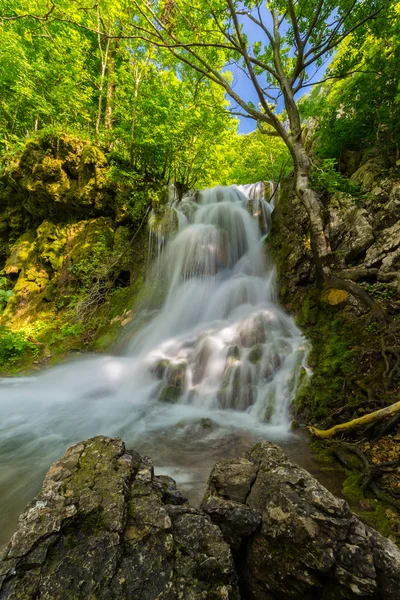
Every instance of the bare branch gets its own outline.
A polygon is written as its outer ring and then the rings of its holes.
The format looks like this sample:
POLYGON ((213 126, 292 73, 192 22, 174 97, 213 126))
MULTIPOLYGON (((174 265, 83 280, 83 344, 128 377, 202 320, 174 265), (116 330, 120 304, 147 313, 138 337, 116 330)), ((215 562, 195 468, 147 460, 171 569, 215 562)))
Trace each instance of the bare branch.
MULTIPOLYGON (((335 40, 330 42, 326 45, 315 55, 308 61, 307 60, 303 66, 304 70, 305 69, 312 64, 322 56, 326 53, 333 49, 352 33, 358 29, 367 22, 376 18, 383 10, 390 0, 386 0, 379 8, 362 19, 343 33, 335 40)), ((357 2, 355 0, 352 6, 357 2)), ((329 39, 333 38, 331 35, 329 39)), ((310 51, 306 54, 309 55, 310 51)))
POLYGON ((257 128, 261 133, 270 137, 281 137, 279 133, 275 130, 270 130, 263 128, 261 123, 259 122, 261 121, 257 121, 257 128))
POLYGON ((316 82, 306 84, 302 85, 302 88, 304 88, 318 85, 326 82, 333 79, 343 79, 349 76, 357 73, 366 74, 372 74, 381 76, 383 74, 377 71, 365 71, 361 69, 356 69, 345 73, 344 73, 336 75, 332 75, 325 78, 316 82))

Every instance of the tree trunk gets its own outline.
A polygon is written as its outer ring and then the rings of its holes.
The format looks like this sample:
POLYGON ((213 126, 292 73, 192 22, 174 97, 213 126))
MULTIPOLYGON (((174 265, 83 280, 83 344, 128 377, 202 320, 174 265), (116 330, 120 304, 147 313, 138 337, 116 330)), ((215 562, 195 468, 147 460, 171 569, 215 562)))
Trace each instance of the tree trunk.
POLYGON ((333 258, 329 240, 326 236, 324 230, 323 206, 316 192, 312 189, 310 178, 311 161, 304 147, 300 132, 295 136, 289 135, 288 146, 293 158, 295 169, 295 187, 296 193, 306 210, 310 220, 310 234, 312 251, 319 281, 327 286, 332 287, 346 291, 361 300, 363 304, 373 311, 373 316, 380 320, 384 320, 384 313, 378 304, 367 292, 352 281, 336 275, 332 272, 333 258))
POLYGON ((329 241, 325 235, 324 230, 323 208, 318 196, 311 186, 310 175, 311 160, 308 156, 303 144, 300 133, 294 141, 291 150, 294 161, 295 171, 295 187, 296 193, 307 211, 310 221, 310 229, 311 243, 318 275, 321 280, 325 280, 330 274, 330 270, 328 262, 328 258, 331 254, 331 250, 329 241))
POLYGON ((115 87, 115 77, 114 79, 115 63, 116 49, 115 47, 109 52, 109 57, 107 73, 107 79, 106 102, 105 114, 104 121, 104 126, 106 130, 112 130, 113 106, 115 87))

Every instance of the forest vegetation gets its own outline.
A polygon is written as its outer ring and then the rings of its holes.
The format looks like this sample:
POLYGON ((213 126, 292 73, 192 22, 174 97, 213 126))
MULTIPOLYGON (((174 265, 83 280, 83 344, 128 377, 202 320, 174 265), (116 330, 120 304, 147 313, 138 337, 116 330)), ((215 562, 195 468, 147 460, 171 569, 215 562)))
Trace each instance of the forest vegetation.
MULTIPOLYGON (((310 358, 315 377, 301 389, 296 408, 298 420, 328 429, 398 403, 400 387, 399 248, 400 92, 400 2, 396 0, 273 0, 268 3, 226 0, 112 0, 89 2, 61 0, 0 0, 0 372, 7 375, 39 369, 75 352, 108 350, 116 341, 123 346, 125 328, 135 317, 134 299, 139 303, 148 262, 147 220, 151 210, 159 231, 176 226, 165 211, 168 184, 174 183, 179 196, 190 189, 270 180, 282 186, 282 203, 273 226, 270 245, 280 277, 282 302, 294 313, 313 345, 310 358), (360 251, 339 244, 353 230, 359 242, 364 234, 357 223, 376 219, 376 231, 360 251), (385 267, 386 254, 366 265, 366 252, 384 238, 390 242, 391 259, 385 267), (254 124, 251 133, 240 133, 240 122, 254 124), (334 216, 342 229, 334 241, 334 216)), ((400 480, 396 442, 380 443, 375 446, 338 451, 351 479, 348 487, 354 495, 371 488, 388 505, 373 512, 375 517, 400 506, 400 480), (376 486, 375 478, 386 476, 384 491, 376 486)), ((389 527, 385 521, 386 532, 399 537, 398 519, 389 527)), ((397 408, 391 431, 400 431, 397 408)))

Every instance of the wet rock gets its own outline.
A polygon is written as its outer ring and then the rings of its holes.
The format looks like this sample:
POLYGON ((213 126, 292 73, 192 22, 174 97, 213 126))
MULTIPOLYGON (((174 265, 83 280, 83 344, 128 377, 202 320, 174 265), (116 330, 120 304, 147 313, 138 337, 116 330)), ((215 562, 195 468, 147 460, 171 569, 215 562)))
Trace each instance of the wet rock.
POLYGON ((21 516, 18 527, 0 561, 0 598, 5 600, 13 598, 51 600, 92 599, 193 600, 239 600, 231 552, 218 527, 204 514, 190 507, 169 477, 155 477, 150 459, 127 450, 121 440, 99 436, 69 448, 62 458, 49 469, 40 493, 21 516))
POLYGON ((250 362, 254 364, 259 364, 262 360, 264 353, 264 347, 262 344, 258 344, 252 348, 251 349, 247 357, 250 362))
POLYGON ((255 403, 257 395, 257 387, 247 383, 243 388, 237 388, 233 386, 228 386, 223 388, 218 391, 217 396, 220 408, 225 409, 246 410, 255 403))
POLYGON ((202 382, 206 375, 209 360, 212 355, 212 346, 209 339, 205 338, 200 340, 199 344, 195 351, 193 359, 193 370, 192 379, 193 385, 197 385, 202 382))
POLYGON ((256 345, 266 343, 266 327, 273 327, 274 323, 271 322, 271 318, 260 311, 260 312, 252 314, 241 322, 238 327, 238 333, 242 346, 247 347, 252 347, 256 345))
POLYGON ((178 387, 183 388, 185 383, 186 377, 186 362, 177 363, 169 362, 166 370, 165 377, 169 385, 178 387))
POLYGON ((398 600, 400 596, 400 551, 393 543, 362 523, 351 511, 346 502, 333 496, 308 473, 291 462, 280 448, 268 442, 262 442, 253 448, 247 459, 217 463, 212 472, 202 508, 221 529, 235 552, 242 595, 247 600, 317 600, 369 598, 377 600, 398 600))
POLYGON ((240 359, 241 353, 241 351, 238 345, 233 345, 235 346, 230 346, 227 353, 227 359, 230 363, 230 364, 240 359))
POLYGON ((178 401, 179 398, 182 394, 182 389, 179 387, 171 385, 168 385, 163 387, 161 391, 159 396, 159 400, 162 402, 170 403, 174 403, 178 401))
POLYGON ((158 379, 162 379, 170 363, 171 362, 167 359, 160 359, 152 366, 150 370, 158 379))

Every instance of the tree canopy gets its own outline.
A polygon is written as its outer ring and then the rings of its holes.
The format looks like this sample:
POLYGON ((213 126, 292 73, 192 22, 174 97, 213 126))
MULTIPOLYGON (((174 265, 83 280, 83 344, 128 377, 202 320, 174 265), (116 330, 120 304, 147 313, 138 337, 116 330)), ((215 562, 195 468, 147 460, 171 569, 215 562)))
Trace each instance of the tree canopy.
MULTIPOLYGON (((298 171, 300 162, 308 180, 310 175, 301 140, 305 119, 318 117, 316 139, 322 156, 337 157, 344 148, 372 142, 377 130, 381 145, 395 146, 398 118, 397 86, 398 36, 398 2, 381 0, 273 0, 265 4, 257 0, 196 0, 189 4, 181 0, 103 0, 90 5, 64 0, 1 0, 0 7, 1 46, 0 51, 0 145, 6 150, 40 130, 68 130, 93 138, 133 168, 153 177, 179 181, 185 187, 224 182, 243 182, 243 178, 276 178, 288 156, 279 141, 265 141, 260 134, 237 136, 237 115, 253 118, 260 132, 282 138, 298 171), (238 69, 258 98, 257 104, 248 99, 246 91, 239 96, 231 74, 238 69), (309 100, 299 102, 299 97, 322 77, 326 82, 315 87, 309 100), (326 74, 321 75, 334 52, 338 51, 326 74), (376 84, 369 90, 372 77, 376 84)), ((308 209, 314 203, 308 194, 308 209)))

